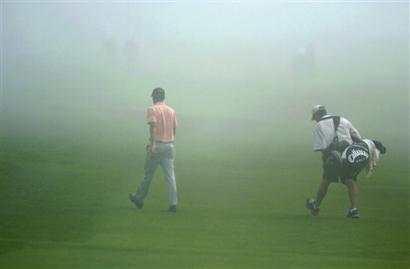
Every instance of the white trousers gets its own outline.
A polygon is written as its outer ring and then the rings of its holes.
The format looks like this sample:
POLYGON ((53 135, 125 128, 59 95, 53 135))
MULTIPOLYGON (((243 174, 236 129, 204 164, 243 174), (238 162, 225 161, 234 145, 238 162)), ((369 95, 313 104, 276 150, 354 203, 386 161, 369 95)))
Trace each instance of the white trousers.
POLYGON ((177 191, 175 173, 174 169, 175 147, 173 143, 162 143, 158 142, 156 145, 156 153, 151 154, 147 154, 145 162, 144 171, 144 176, 139 186, 135 195, 136 199, 137 199, 143 202, 147 195, 148 194, 151 182, 157 168, 159 164, 162 168, 167 180, 169 193, 169 201, 170 205, 177 205, 177 191))

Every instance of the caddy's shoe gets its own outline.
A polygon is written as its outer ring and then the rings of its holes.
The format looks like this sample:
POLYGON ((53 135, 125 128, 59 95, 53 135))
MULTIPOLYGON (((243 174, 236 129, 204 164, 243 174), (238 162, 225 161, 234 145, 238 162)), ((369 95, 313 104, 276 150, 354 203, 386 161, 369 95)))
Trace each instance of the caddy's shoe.
POLYGON ((318 216, 319 212, 320 212, 320 208, 316 206, 315 201, 313 198, 307 198, 305 202, 305 207, 310 210, 310 213, 314 216, 318 216))
POLYGON ((358 211, 358 209, 356 208, 351 209, 349 210, 347 216, 345 217, 350 218, 360 218, 358 211))
POLYGON ((130 201, 135 204, 136 207, 140 209, 144 206, 144 205, 143 201, 139 200, 135 197, 135 194, 131 193, 130 192, 129 197, 130 201))

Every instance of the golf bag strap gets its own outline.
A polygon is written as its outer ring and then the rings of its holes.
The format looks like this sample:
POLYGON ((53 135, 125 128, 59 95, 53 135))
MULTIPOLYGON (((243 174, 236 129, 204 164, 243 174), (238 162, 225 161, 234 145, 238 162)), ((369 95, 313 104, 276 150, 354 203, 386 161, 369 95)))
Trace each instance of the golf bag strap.
POLYGON ((332 119, 334 124, 334 129, 335 133, 338 128, 340 123, 340 116, 326 116, 328 117, 324 117, 319 120, 320 121, 330 119, 332 119))
POLYGON ((340 116, 332 116, 333 121, 334 125, 334 128, 335 132, 336 132, 339 126, 340 122, 340 116))
POLYGON ((331 144, 325 149, 325 153, 328 154, 331 150, 335 150, 340 151, 339 146, 339 140, 337 134, 337 130, 340 124, 340 116, 326 116, 328 117, 324 117, 319 121, 323 120, 332 119, 334 124, 334 129, 335 135, 331 144))

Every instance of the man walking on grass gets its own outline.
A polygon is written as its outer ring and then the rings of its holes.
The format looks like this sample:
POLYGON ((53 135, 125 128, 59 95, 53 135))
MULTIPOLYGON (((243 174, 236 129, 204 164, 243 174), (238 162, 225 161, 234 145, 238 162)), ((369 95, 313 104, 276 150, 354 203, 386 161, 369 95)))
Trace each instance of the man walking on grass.
POLYGON ((349 121, 342 117, 328 115, 325 107, 321 105, 317 105, 312 110, 312 119, 317 122, 314 134, 314 150, 322 152, 323 170, 323 178, 317 193, 316 198, 307 198, 305 205, 310 211, 312 215, 317 216, 320 210, 320 206, 322 201, 326 195, 330 183, 340 181, 347 186, 350 203, 350 208, 347 214, 347 218, 359 218, 357 206, 357 186, 356 182, 358 174, 366 167, 367 172, 367 176, 370 176, 375 167, 380 155, 386 153, 386 149, 382 143, 376 140, 362 139, 359 133, 349 121))
POLYGON ((333 182, 338 184, 339 178, 342 183, 346 185, 348 191, 350 203, 350 208, 346 217, 353 218, 358 218, 359 216, 357 206, 357 194, 356 175, 350 175, 345 173, 341 175, 337 163, 339 160, 333 155, 342 152, 355 141, 361 141, 361 137, 359 133, 354 127, 349 120, 342 117, 328 115, 325 107, 321 105, 315 105, 312 110, 312 119, 317 122, 314 132, 314 151, 318 151, 322 153, 323 169, 323 176, 322 181, 317 192, 316 199, 311 198, 306 200, 306 207, 310 210, 312 215, 317 216, 319 213, 321 203, 327 193, 329 185, 333 182))
POLYGON ((154 105, 148 108, 147 115, 147 122, 149 126, 149 144, 146 148, 146 157, 144 169, 144 176, 136 192, 129 194, 129 199, 134 203, 137 208, 141 209, 144 205, 144 200, 148 193, 151 181, 158 165, 159 164, 162 168, 167 180, 169 192, 169 212, 176 212, 177 208, 177 192, 174 168, 175 147, 174 144, 177 123, 175 111, 170 107, 166 105, 164 101, 165 97, 165 91, 161 88, 155 88, 152 93, 152 97, 154 105))

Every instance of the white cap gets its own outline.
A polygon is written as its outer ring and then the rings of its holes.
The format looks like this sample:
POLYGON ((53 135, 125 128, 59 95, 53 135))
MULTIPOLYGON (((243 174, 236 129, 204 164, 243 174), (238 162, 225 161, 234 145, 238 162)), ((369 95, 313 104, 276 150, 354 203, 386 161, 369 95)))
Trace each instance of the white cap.
POLYGON ((312 109, 312 120, 314 120, 314 118, 315 114, 319 111, 326 111, 326 110, 325 106, 321 105, 315 105, 312 109))

